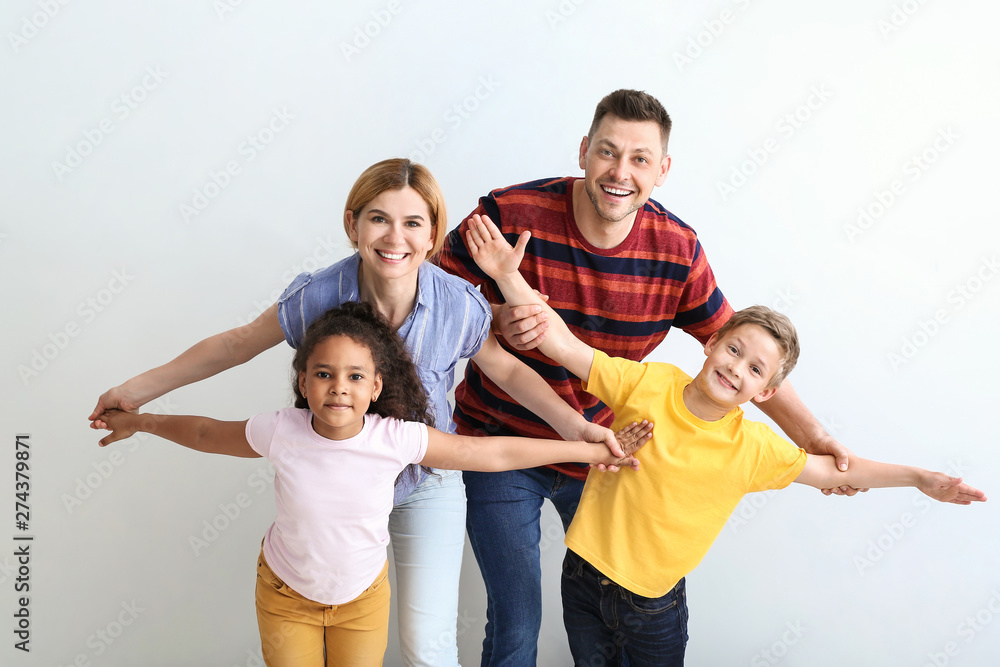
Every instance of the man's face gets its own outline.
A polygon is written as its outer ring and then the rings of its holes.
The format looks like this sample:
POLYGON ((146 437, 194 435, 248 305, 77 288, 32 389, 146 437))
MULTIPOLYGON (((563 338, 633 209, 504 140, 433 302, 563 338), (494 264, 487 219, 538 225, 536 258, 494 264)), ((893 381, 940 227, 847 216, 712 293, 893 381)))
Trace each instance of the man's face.
POLYGON ((599 217, 607 222, 619 222, 632 215, 647 202, 654 187, 662 185, 670 166, 670 157, 664 153, 659 125, 652 121, 627 121, 609 114, 602 119, 592 138, 583 137, 579 156, 580 166, 585 172, 585 189, 599 217))

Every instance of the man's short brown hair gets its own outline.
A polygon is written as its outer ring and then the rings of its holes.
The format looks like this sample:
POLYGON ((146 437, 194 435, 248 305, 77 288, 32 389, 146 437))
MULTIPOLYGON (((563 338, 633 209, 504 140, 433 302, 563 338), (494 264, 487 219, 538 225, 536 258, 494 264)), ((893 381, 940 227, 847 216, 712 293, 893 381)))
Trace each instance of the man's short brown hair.
POLYGON ((597 105, 592 123, 588 133, 588 141, 592 142, 593 136, 604 117, 609 114, 627 121, 635 121, 639 122, 652 121, 659 125, 661 134, 663 154, 667 155, 667 146, 672 124, 670 117, 660 102, 654 97, 644 92, 630 89, 619 89, 605 96, 597 105))

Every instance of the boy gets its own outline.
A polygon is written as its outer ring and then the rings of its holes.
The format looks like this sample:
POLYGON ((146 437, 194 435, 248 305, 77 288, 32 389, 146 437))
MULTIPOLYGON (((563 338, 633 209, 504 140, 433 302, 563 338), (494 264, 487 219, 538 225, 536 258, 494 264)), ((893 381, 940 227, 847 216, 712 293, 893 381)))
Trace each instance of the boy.
MULTIPOLYGON (((550 327, 539 350, 582 380, 584 389, 605 402, 615 413, 616 426, 647 417, 657 426, 652 440, 643 449, 641 472, 613 477, 590 475, 567 537, 562 586, 565 625, 576 665, 603 664, 611 651, 630 665, 683 665, 687 615, 683 577, 699 563, 745 493, 785 487, 793 481, 824 489, 845 484, 858 488, 913 486, 937 500, 962 504, 986 500, 984 493, 942 473, 854 458, 848 472, 838 471, 833 456, 809 456, 764 425, 744 419, 740 404, 752 399, 759 403, 769 399, 798 360, 798 340, 788 318, 760 305, 737 312, 705 345, 705 365, 693 380, 670 364, 642 363, 610 357, 578 340, 554 312, 548 311, 550 327)), ((525 231, 512 249, 488 217, 473 216, 466 239, 471 254, 482 270, 492 277, 510 304, 543 303, 516 270, 530 234, 525 231)))

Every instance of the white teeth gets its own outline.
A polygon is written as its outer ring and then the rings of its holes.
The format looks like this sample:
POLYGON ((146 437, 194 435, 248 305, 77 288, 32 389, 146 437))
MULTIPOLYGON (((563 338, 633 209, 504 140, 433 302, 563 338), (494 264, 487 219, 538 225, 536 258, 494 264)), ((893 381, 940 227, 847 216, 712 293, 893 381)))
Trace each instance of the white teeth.
POLYGON ((404 253, 390 253, 382 251, 377 251, 378 254, 383 257, 392 260, 402 260, 407 255, 404 253))
POLYGON ((630 190, 623 190, 612 188, 606 186, 602 186, 604 190, 610 194, 620 196, 624 196, 630 194, 630 190))

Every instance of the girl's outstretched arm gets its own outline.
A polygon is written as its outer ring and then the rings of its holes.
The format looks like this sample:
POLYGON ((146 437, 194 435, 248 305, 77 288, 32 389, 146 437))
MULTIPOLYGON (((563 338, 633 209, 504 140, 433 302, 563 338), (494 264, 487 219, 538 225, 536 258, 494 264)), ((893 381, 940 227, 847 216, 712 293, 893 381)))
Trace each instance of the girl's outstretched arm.
POLYGON ((638 461, 632 457, 618 458, 612 455, 604 442, 563 441, 502 436, 478 437, 448 434, 429 427, 427 451, 420 464, 444 469, 492 472, 529 468, 572 461, 613 466, 628 466, 638 470, 638 461))
POLYGON ((102 447, 119 440, 129 437, 139 431, 150 433, 197 451, 249 458, 261 457, 250 445, 245 436, 246 421, 238 422, 224 422, 204 417, 179 415, 137 414, 114 409, 106 411, 100 415, 100 419, 112 433, 98 442, 102 447))
POLYGON ((821 489, 837 486, 844 484, 857 488, 915 487, 927 495, 939 501, 967 505, 975 501, 986 501, 985 493, 966 484, 959 478, 915 467, 883 463, 852 456, 850 468, 845 471, 838 471, 833 455, 809 455, 803 470, 794 481, 821 489))
POLYGON ((90 416, 91 428, 107 430, 101 414, 112 409, 132 411, 172 390, 201 380, 243 363, 265 350, 276 345, 284 340, 275 303, 251 323, 210 337, 199 342, 168 363, 145 372, 101 394, 90 416))

